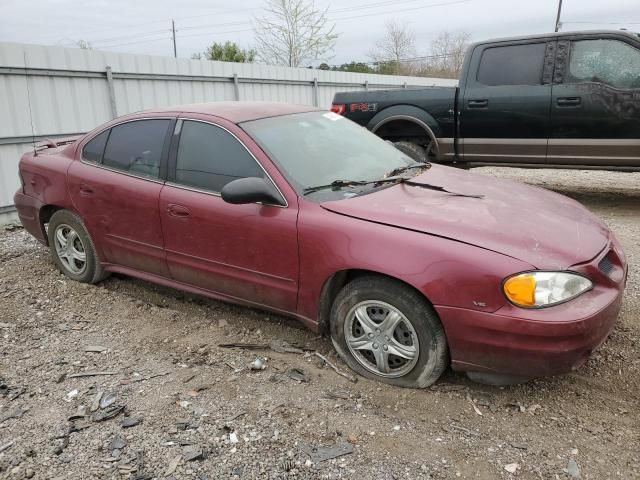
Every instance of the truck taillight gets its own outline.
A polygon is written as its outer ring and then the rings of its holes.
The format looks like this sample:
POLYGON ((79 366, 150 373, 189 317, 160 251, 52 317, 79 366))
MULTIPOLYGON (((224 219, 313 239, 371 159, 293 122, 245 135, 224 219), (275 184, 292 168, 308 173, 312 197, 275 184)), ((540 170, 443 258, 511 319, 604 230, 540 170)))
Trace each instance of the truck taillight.
POLYGON ((331 111, 337 114, 342 115, 346 112, 346 105, 344 104, 332 104, 331 111))

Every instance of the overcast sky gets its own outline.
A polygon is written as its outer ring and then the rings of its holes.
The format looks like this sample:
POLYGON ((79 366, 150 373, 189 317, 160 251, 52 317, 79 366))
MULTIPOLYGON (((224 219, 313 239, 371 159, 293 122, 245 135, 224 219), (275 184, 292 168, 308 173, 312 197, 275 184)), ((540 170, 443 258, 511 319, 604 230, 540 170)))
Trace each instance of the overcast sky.
MULTIPOLYGON (((178 57, 189 57, 215 41, 232 40, 244 47, 253 46, 252 17, 259 14, 264 0, 128 0, 0 0, 0 41, 72 46, 79 38, 88 41, 97 49, 157 55, 173 55, 170 31, 171 18, 176 22, 178 57)), ((430 41, 443 30, 469 32, 473 40, 553 31, 558 0, 346 0, 338 1, 316 0, 318 6, 329 7, 329 16, 340 34, 334 53, 327 63, 336 64, 352 61, 369 61, 367 54, 383 32, 385 22, 391 19, 406 21, 415 33, 419 55, 428 54, 430 41)), ((563 30, 593 29, 602 28, 640 30, 640 0, 564 0, 562 15, 563 30)))

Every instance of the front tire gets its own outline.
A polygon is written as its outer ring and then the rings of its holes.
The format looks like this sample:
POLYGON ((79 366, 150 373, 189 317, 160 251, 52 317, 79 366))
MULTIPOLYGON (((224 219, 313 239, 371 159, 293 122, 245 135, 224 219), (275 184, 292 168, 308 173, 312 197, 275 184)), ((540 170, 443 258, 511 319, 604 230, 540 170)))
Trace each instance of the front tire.
POLYGON ((388 278, 372 276, 365 276, 348 283, 337 296, 331 311, 331 334, 333 343, 337 351, 350 368, 363 376, 397 386, 411 388, 425 388, 434 383, 445 370, 449 362, 447 341, 441 324, 434 310, 423 296, 408 286, 388 278))
POLYGON ((59 210, 52 215, 48 227, 48 237, 50 250, 55 264, 60 271, 73 280, 83 283, 97 283, 107 276, 100 263, 93 243, 81 219, 73 213, 67 210, 59 210))

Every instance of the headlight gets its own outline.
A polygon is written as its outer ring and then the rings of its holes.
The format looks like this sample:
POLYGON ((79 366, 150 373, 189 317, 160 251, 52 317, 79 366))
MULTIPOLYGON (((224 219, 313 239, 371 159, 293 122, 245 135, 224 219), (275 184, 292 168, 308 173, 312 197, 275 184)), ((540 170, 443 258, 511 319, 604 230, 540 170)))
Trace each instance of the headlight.
POLYGON ((576 274, 564 272, 539 272, 528 272, 509 277, 503 284, 504 293, 511 302, 518 306, 526 308, 541 308, 564 302, 576 297, 592 288, 592 282, 586 278, 576 274))

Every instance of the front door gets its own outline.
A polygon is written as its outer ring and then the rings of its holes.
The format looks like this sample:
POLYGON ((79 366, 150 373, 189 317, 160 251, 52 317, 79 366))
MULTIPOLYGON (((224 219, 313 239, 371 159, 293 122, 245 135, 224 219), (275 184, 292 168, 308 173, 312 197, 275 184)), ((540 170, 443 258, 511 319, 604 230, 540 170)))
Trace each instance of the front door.
POLYGON ((298 278, 297 205, 288 205, 283 196, 282 205, 247 204, 233 206, 223 201, 219 193, 225 184, 237 178, 254 177, 269 178, 255 157, 230 130, 238 127, 227 125, 228 129, 209 122, 185 119, 178 122, 173 142, 168 181, 159 196, 167 259, 171 275, 177 281, 228 297, 293 313, 296 307, 298 278))
POLYGON ((471 162, 538 164, 545 163, 550 120, 551 76, 553 65, 553 50, 556 42, 537 41, 507 45, 490 45, 477 47, 473 52, 460 105, 460 142, 464 161, 471 162), (544 60, 550 58, 550 62, 544 60))
POLYGON ((67 175, 69 189, 73 203, 83 220, 99 251, 101 261, 157 275, 169 276, 164 256, 163 241, 158 203, 164 180, 161 164, 168 151, 168 135, 173 119, 159 118, 131 121, 111 127, 91 139, 80 150, 80 158, 72 163, 67 175))
POLYGON ((557 83, 553 85, 552 100, 552 124, 548 162, 557 164, 603 166, 640 167, 640 50, 635 46, 615 38, 596 38, 571 41, 560 41, 558 51, 559 56, 555 75, 557 83))

